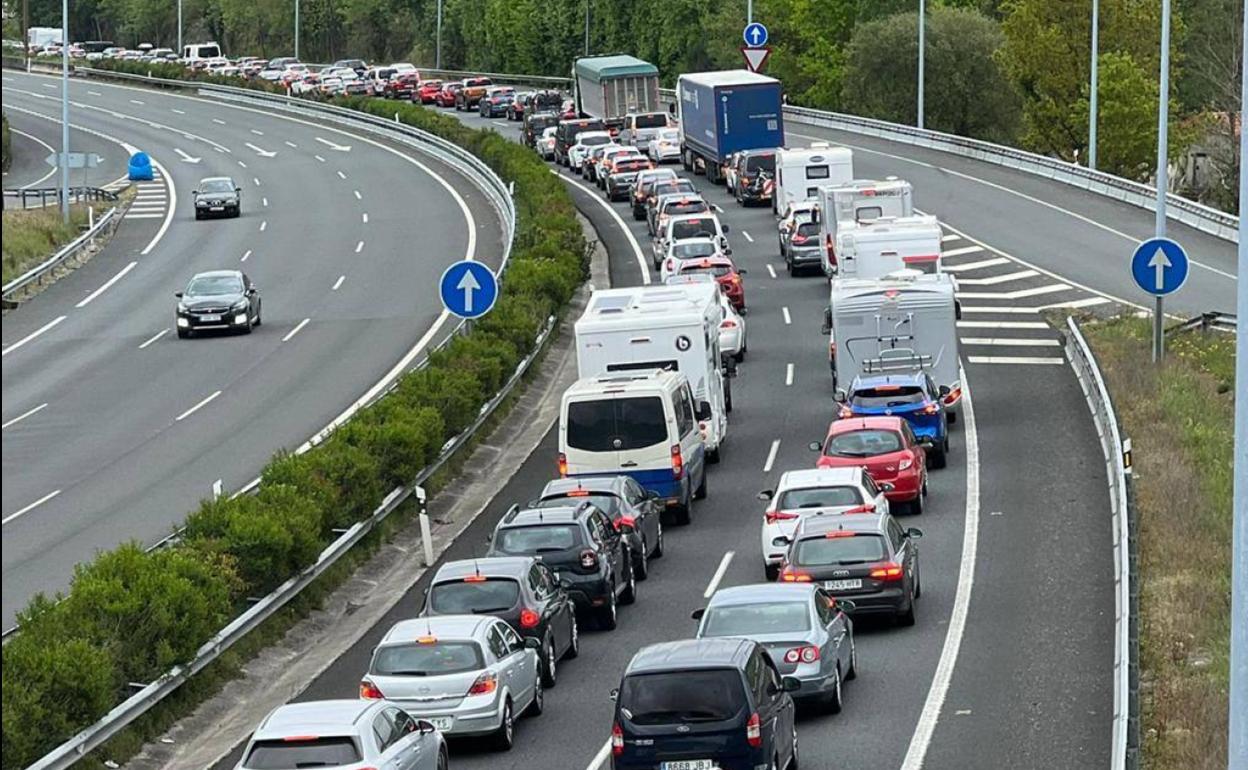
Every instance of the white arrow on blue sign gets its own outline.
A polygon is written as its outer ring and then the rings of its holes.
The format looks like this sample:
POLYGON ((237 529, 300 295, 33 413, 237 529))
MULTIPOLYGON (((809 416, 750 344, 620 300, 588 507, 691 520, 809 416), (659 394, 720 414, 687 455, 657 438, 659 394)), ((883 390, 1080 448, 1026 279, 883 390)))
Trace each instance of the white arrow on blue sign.
POLYGON ((1188 257, 1182 247, 1175 241, 1165 238, 1152 238, 1141 243, 1132 256, 1131 269, 1133 278, 1142 290, 1155 296, 1164 296, 1180 289, 1188 277, 1190 263, 1188 257))
POLYGON ((454 263, 445 270, 440 281, 440 292, 442 301, 447 310, 457 316, 467 319, 477 318, 488 312, 494 305, 498 297, 498 282, 493 272, 482 263, 464 260, 454 263))
POLYGON ((747 46, 756 48, 761 47, 767 44, 769 37, 767 28, 762 24, 758 22, 751 22, 744 27, 743 34, 743 41, 747 46))

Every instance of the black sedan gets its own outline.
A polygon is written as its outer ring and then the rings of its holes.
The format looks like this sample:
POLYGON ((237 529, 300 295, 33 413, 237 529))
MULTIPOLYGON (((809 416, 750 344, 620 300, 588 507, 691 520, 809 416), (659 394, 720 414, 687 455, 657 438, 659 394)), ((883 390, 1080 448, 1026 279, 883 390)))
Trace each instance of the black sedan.
POLYGON ((241 188, 229 177, 212 177, 203 179, 192 193, 196 219, 214 216, 239 217, 241 212, 241 188))
POLYGON ((439 568, 426 595, 422 615, 489 614, 504 620, 521 636, 538 639, 541 643, 539 655, 544 687, 555 687, 557 660, 576 658, 579 652, 579 633, 574 604, 546 564, 532 556, 496 557, 447 562, 439 568))
POLYGON ((572 505, 588 500, 607 514, 616 530, 625 533, 633 555, 634 574, 639 581, 648 578, 648 563, 650 558, 660 558, 663 553, 662 504, 629 476, 615 476, 585 477, 558 479, 548 482, 538 500, 529 503, 529 508, 546 508, 572 505))
POLYGON ((178 299, 175 317, 175 327, 179 337, 186 338, 199 331, 216 330, 251 332, 253 327, 261 325, 261 299, 258 289, 246 275, 238 270, 221 270, 201 273, 194 276, 183 291, 174 294, 178 299))

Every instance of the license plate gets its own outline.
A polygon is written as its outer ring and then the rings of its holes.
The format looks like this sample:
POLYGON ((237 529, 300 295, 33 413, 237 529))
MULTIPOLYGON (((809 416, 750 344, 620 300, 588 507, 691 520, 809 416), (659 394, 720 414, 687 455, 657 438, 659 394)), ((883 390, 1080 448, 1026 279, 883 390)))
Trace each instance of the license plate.
POLYGON ((443 717, 429 717, 425 719, 432 724, 440 731, 448 731, 452 729, 454 721, 454 717, 448 716, 443 717))
POLYGON ((715 764, 713 760, 707 759, 666 761, 660 764, 660 770, 715 770, 715 764))
POLYGON ((862 587, 862 579, 847 579, 845 580, 830 580, 823 583, 825 589, 831 591, 841 591, 859 589, 862 587))
POLYGON ((199 316, 199 320, 205 322, 216 322, 221 320, 221 316, 214 314, 208 314, 199 316))
POLYGON ((211 208, 210 206, 210 211, 217 212, 223 211, 224 210, 224 206, 212 206, 211 208))

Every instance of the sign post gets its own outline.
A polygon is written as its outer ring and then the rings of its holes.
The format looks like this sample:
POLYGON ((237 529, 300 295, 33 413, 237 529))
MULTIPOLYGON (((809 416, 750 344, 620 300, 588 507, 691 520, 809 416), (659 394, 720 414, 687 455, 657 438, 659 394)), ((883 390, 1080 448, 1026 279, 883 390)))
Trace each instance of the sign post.
POLYGON ((450 265, 443 273, 440 282, 440 295, 445 308, 453 314, 465 319, 475 319, 489 312, 498 298, 498 282, 493 272, 486 266, 479 262, 463 260, 450 265))
POLYGON ((749 71, 757 73, 765 64, 771 52, 771 48, 767 45, 769 38, 769 33, 765 25, 752 21, 752 17, 742 31, 742 38, 745 45, 740 49, 746 62, 746 66, 749 71))
POLYGON ((1133 279, 1142 290, 1155 297, 1153 337, 1153 361, 1160 361, 1164 353, 1164 330, 1163 297, 1181 288, 1187 278, 1190 266, 1188 257, 1182 247, 1175 241, 1162 237, 1156 237, 1143 242, 1138 246, 1131 259, 1131 270, 1133 279))

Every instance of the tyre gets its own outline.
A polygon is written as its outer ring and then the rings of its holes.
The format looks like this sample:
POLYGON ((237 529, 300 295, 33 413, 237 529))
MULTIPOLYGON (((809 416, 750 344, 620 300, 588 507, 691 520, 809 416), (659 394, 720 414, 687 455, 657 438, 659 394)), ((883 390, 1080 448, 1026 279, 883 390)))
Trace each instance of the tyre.
POLYGON ((601 629, 610 631, 615 629, 618 624, 618 611, 616 595, 612 589, 607 599, 607 604, 598 610, 598 622, 601 629))
POLYGON ((649 576, 649 554, 648 545, 643 538, 639 554, 634 554, 633 565, 633 571, 638 581, 645 581, 649 576))
POLYGON ((777 565, 766 564, 765 567, 765 579, 770 582, 774 582, 778 580, 780 571, 780 567, 777 565))
POLYGON ((184 329, 180 327, 176 329, 178 338, 186 339, 190 337, 191 333, 189 329, 184 329))
POLYGON ((687 497, 684 502, 672 509, 672 515, 674 523, 679 526, 688 526, 691 522, 691 502, 687 497))
POLYGON ((850 640, 850 660, 849 667, 844 677, 845 681, 850 681, 857 678, 857 659, 856 646, 851 633, 850 640))
POLYGON ((244 335, 248 335, 252 333, 253 329, 253 323, 252 319, 248 316, 247 324, 240 330, 244 335))
POLYGON ((952 424, 956 423, 958 418, 957 412, 952 411, 947 412, 947 423, 952 424))
MULTIPOLYGON (((711 464, 719 464, 721 457, 720 450, 717 446, 715 449, 708 452, 707 455, 707 462, 711 464)), ((704 489, 705 485, 705 479, 701 488, 699 489, 704 489)), ((704 490, 702 496, 706 496, 704 490)), ((697 498, 701 500, 701 497, 697 498)))
POLYGON ((911 595, 907 607, 905 611, 898 613, 897 619, 898 625, 909 627, 915 625, 916 619, 915 596, 912 589, 911 595))
POLYGON ((934 469, 942 469, 946 467, 947 463, 947 440, 941 449, 933 451, 930 457, 930 466, 934 469))
POLYGON ((704 471, 700 483, 693 495, 694 499, 701 500, 706 498, 707 494, 707 477, 704 469, 704 471))
MULTIPOLYGON (((733 411, 732 396, 731 385, 726 382, 725 387, 725 412, 729 414, 733 411)), ((740 359, 740 354, 739 353, 734 357, 738 362, 740 359)))
POLYGON ((553 638, 548 638, 543 645, 543 659, 541 662, 541 683, 543 687, 555 687, 557 683, 557 659, 556 650, 553 638))
POLYGON ((254 326, 259 327, 262 325, 262 305, 257 305, 256 315, 254 321, 254 326))
POLYGON ((442 748, 439 752, 436 768, 439 770, 449 770, 449 762, 446 750, 442 748))
POLYGON ((511 701, 507 699, 504 704, 502 717, 499 728, 493 734, 491 742, 495 750, 505 752, 511 750, 514 744, 514 718, 511 701))
POLYGON ((533 698, 529 705, 524 712, 525 716, 532 717, 540 716, 544 710, 544 698, 545 688, 543 678, 539 675, 535 680, 535 689, 533 698))
POLYGON ((826 712, 832 714, 838 714, 842 711, 843 705, 842 688, 841 690, 842 681, 839 669, 839 666, 836 670, 834 685, 826 697, 823 705, 826 712))
POLYGON ((579 656, 579 624, 574 612, 571 619, 571 628, 569 646, 564 655, 564 659, 573 659, 579 656))
POLYGON ((202 213, 196 209, 195 214, 195 219, 198 221, 203 219, 202 213))
POLYGON ((921 491, 912 502, 908 502, 908 512, 913 515, 923 515, 925 505, 924 500, 924 495, 921 491))
POLYGON ((636 574, 633 568, 633 562, 631 554, 629 554, 628 563, 628 572, 625 590, 621 593, 619 603, 623 605, 631 605, 635 603, 637 594, 637 579, 636 574))
POLYGON ((661 516, 657 528, 656 541, 655 546, 649 558, 656 559, 663 557, 664 547, 664 537, 661 516))

